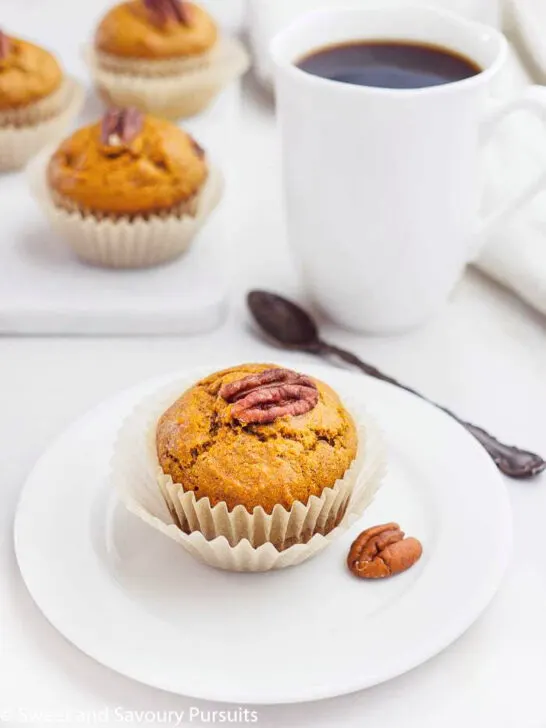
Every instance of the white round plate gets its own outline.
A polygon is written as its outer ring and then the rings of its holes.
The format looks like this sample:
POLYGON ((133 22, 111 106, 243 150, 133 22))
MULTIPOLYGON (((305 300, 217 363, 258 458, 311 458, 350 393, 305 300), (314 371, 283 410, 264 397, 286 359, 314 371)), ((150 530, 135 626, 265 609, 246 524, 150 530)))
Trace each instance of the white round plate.
POLYGON ((465 631, 489 603, 500 584, 511 551, 511 518, 507 493, 496 468, 475 440, 450 418, 413 396, 364 376, 330 368, 305 365, 301 368, 333 385, 341 394, 359 391, 384 430, 389 446, 390 472, 375 501, 357 525, 317 557, 297 567, 264 574, 238 574, 214 570, 193 559, 176 544, 138 520, 117 503, 107 484, 112 445, 121 420, 142 397, 176 376, 163 377, 122 393, 75 422, 42 456, 25 485, 15 520, 15 546, 21 572, 32 596, 49 621, 78 648, 109 668, 151 686, 197 698, 240 703, 284 703, 314 700, 352 692, 398 676, 440 652, 465 631), (365 527, 396 520, 406 532, 421 539, 425 553, 418 564, 402 575, 380 582, 359 581, 346 570, 345 559, 351 540, 365 527))

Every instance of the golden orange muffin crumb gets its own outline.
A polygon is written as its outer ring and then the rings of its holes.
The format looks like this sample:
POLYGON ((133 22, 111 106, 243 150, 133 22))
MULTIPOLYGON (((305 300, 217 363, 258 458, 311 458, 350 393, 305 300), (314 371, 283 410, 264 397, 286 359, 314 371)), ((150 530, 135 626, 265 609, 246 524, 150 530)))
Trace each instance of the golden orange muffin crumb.
POLYGON ((184 2, 189 23, 178 22, 173 17, 161 23, 142 0, 130 0, 113 7, 101 21, 95 34, 95 46, 98 51, 110 55, 130 59, 162 60, 196 56, 206 53, 215 45, 218 34, 216 24, 207 12, 193 3, 184 2))
POLYGON ((137 133, 126 143, 119 139, 103 139, 104 121, 82 128, 61 144, 50 160, 48 167, 48 181, 53 194, 67 207, 70 202, 81 210, 113 216, 147 216, 175 210, 182 204, 192 200, 207 180, 208 168, 203 151, 190 136, 171 122, 150 116, 142 116, 137 133))
POLYGON ((63 73, 58 63, 50 52, 30 42, 2 34, 3 38, 2 45, 4 50, 0 55, 0 112, 22 108, 26 107, 47 97, 59 90, 63 81, 63 73))
POLYGON ((211 375, 199 382, 180 397, 160 418, 156 433, 157 452, 161 469, 186 491, 194 491, 197 498, 208 497, 212 505, 225 501, 230 511, 241 504, 250 512, 260 505, 269 515, 277 503, 289 510, 296 501, 306 504, 311 495, 320 496, 325 488, 332 487, 338 479, 342 478, 356 456, 358 437, 354 421, 334 391, 327 385, 317 380, 311 380, 318 391, 318 401, 309 411, 297 416, 282 416, 266 424, 244 422, 233 416, 237 401, 229 402, 219 394, 222 388, 245 377, 275 368, 272 364, 246 364, 211 375))

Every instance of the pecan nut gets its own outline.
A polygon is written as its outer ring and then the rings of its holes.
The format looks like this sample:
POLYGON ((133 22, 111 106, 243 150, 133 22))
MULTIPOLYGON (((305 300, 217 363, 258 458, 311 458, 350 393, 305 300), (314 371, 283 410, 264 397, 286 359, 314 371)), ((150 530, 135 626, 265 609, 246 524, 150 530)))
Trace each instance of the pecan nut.
POLYGON ((172 21, 189 27, 191 18, 190 9, 184 0, 143 0, 143 2, 155 21, 162 25, 172 21))
POLYGON ((119 147, 129 145, 140 133, 142 129, 144 118, 142 113, 137 108, 111 108, 103 117, 101 128, 101 140, 104 145, 115 147, 119 147))
POLYGON ((420 558, 422 554, 422 545, 416 538, 405 538, 405 534, 396 523, 390 523, 367 529, 358 536, 351 546, 347 560, 349 570, 357 577, 371 579, 378 579, 392 576, 405 571, 414 565, 420 558))
POLYGON ((11 51, 11 41, 9 37, 0 29, 0 60, 3 60, 7 58, 11 51))
POLYGON ((270 369, 255 375, 251 375, 222 386, 219 393, 222 398, 233 405, 231 412, 233 418, 247 424, 269 424, 282 417, 303 415, 312 410, 318 404, 319 394, 316 384, 308 377, 286 369, 270 369))
POLYGON ((192 138, 190 139, 192 147, 195 153, 199 159, 204 159, 206 155, 206 153, 204 149, 199 145, 196 140, 192 138))

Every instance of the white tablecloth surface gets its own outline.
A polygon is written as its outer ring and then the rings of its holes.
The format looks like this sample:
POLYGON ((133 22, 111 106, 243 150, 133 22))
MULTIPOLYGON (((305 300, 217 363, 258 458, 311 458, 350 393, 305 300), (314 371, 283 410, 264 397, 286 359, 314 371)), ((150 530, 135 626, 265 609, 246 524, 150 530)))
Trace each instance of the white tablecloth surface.
MULTIPOLYGON (((0 462, 2 506, 0 510, 0 721, 12 725, 35 718, 34 725, 76 725, 86 716, 89 724, 122 725, 114 710, 155 711, 155 719, 139 724, 161 726, 162 711, 212 707, 140 686, 98 665, 67 643, 43 618, 23 586, 12 551, 12 521, 18 495, 30 467, 50 440, 85 410, 124 387, 160 373, 216 360, 272 360, 276 353, 252 335, 242 300, 249 287, 265 287, 296 296, 301 295, 284 238, 277 182, 278 156, 270 143, 271 125, 269 104, 249 82, 246 95, 240 169, 241 205, 236 242, 225 254, 225 271, 231 285, 233 307, 226 326, 210 335, 191 338, 111 339, 0 338, 0 462)), ((513 506, 516 538, 515 558, 503 588, 487 612, 453 647, 408 675, 368 691, 324 703, 259 709, 260 725, 275 728, 362 728, 453 728, 457 727, 536 728, 546 725, 544 678, 546 671, 546 551, 543 534, 546 509, 546 477, 530 482, 506 482, 513 506)), ((506 439, 546 453, 546 376, 546 326, 542 317, 478 273, 470 272, 458 287, 448 304, 425 328, 397 338, 362 338, 326 325, 324 334, 506 439)), ((82 0, 67 13, 82 13, 87 4, 82 0)), ((474 554, 460 554, 478 563, 488 555, 474 554)), ((7 11, 21 0, 2 0, 7 11)), ((44 0, 26 0, 29 7, 37 7, 44 0)), ((197 719, 187 725, 206 725, 197 719)))

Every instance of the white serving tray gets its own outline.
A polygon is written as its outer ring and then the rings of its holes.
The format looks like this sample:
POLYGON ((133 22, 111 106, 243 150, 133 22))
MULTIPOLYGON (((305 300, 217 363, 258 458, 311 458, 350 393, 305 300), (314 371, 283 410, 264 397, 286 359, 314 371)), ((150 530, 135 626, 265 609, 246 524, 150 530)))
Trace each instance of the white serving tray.
MULTIPOLYGON (((143 271, 116 271, 93 268, 80 263, 50 228, 29 192, 24 172, 0 176, 0 334, 61 334, 98 335, 191 334, 211 329, 222 322, 227 312, 227 287, 221 264, 230 245, 234 208, 229 195, 237 185, 229 183, 237 166, 231 160, 236 148, 230 137, 239 128, 240 88, 235 84, 224 92, 208 111, 182 124, 198 139, 224 174, 227 189, 223 201, 185 256, 170 265, 143 271)), ((82 60, 81 51, 100 15, 112 3, 107 0, 87 1, 68 6, 63 0, 48 0, 47 9, 42 1, 30 0, 24 10, 19 0, 3 0, 3 26, 11 32, 38 40, 57 53, 65 67, 86 84, 89 76, 82 60)), ((75 126, 93 122, 105 109, 89 86, 86 105, 75 126)), ((231 19, 218 2, 207 2, 224 27, 233 32, 231 19)))
MULTIPOLYGON (((190 334, 213 328, 222 322, 227 308, 227 295, 224 278, 218 264, 220 247, 229 246, 230 224, 230 207, 228 194, 195 240, 187 254, 173 263, 153 269, 134 271, 115 271, 91 267, 80 262, 50 227, 29 192, 25 173, 17 173, 0 177, 0 208, 2 224, 2 241, 0 247, 0 334, 190 334)), ((214 117, 229 118, 237 104, 237 92, 228 91, 207 116, 186 125, 210 151, 213 146, 214 117)), ((213 148, 211 155, 216 160, 213 148)))

